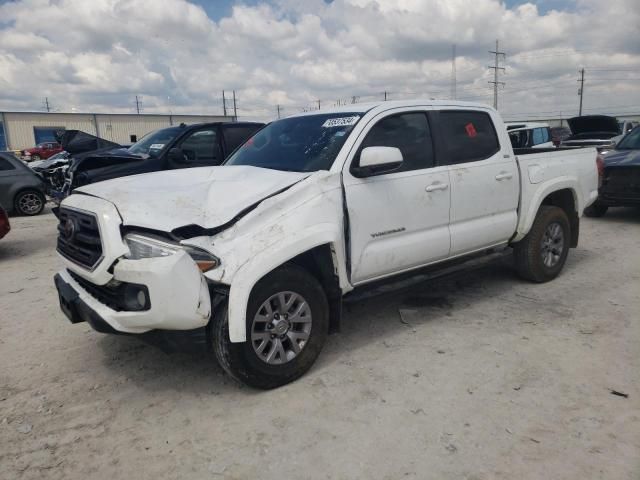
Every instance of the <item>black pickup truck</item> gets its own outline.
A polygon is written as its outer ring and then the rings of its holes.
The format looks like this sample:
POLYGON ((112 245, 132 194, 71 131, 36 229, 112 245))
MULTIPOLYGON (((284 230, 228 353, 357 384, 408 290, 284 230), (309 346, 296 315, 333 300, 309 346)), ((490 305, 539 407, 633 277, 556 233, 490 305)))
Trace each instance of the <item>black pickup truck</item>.
POLYGON ((75 188, 88 184, 125 176, 173 169, 219 165, 240 145, 262 127, 263 123, 247 122, 225 123, 212 123, 189 125, 182 124, 158 130, 150 133, 128 148, 114 148, 104 149, 73 159, 71 165, 66 172, 66 179, 60 197, 68 196, 75 188))

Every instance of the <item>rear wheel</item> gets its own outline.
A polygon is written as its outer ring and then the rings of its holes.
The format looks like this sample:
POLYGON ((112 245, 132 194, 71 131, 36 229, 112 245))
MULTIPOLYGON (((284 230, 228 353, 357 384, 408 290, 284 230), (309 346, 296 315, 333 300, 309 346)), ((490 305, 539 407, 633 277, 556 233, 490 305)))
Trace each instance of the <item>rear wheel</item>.
POLYGON ((588 217, 592 217, 592 218, 604 216, 608 210, 608 206, 596 203, 595 203, 584 209, 584 214, 588 217))
POLYGON ((247 341, 243 343, 231 343, 229 339, 228 318, 226 305, 218 311, 211 324, 214 350, 220 365, 234 378, 255 388, 268 389, 284 385, 302 376, 316 360, 325 342, 328 330, 328 305, 325 293, 316 279, 302 268, 295 266, 285 266, 267 275, 256 284, 249 298, 246 321, 247 341))
POLYGON ((44 208, 46 199, 43 194, 36 190, 25 190, 18 193, 15 198, 14 205, 16 211, 22 215, 31 216, 40 214, 44 208))
POLYGON ((514 253, 517 272, 523 278, 535 282, 545 282, 553 279, 559 274, 563 267, 567 257, 570 244, 570 226, 566 213, 558 207, 542 205, 539 210, 533 225, 526 237, 514 246, 514 253))

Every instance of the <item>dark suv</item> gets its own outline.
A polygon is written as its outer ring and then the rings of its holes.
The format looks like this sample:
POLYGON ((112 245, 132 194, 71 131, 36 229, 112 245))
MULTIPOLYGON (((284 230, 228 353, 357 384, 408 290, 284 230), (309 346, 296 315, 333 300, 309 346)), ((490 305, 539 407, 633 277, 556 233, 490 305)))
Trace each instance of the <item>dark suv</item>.
POLYGON ((173 169, 219 165, 240 145, 262 127, 263 123, 243 122, 235 123, 213 123, 190 125, 183 124, 158 130, 147 135, 129 148, 115 148, 98 151, 73 159, 70 167, 67 171, 67 178, 63 189, 62 196, 68 195, 77 187, 92 183, 125 176, 173 169))

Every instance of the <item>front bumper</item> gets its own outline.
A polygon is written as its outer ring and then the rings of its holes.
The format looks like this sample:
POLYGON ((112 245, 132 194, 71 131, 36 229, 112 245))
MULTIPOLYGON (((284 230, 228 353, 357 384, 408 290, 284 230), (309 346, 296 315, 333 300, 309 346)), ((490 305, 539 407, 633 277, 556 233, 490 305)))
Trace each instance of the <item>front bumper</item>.
POLYGON ((120 259, 113 268, 113 281, 143 285, 147 288, 151 306, 147 310, 139 311, 116 310, 108 306, 79 284, 67 270, 60 271, 55 277, 62 310, 72 323, 76 323, 85 321, 98 331, 109 333, 142 333, 154 330, 191 330, 206 326, 211 314, 211 300, 206 280, 190 257, 184 251, 168 257, 152 258, 137 260, 120 259))

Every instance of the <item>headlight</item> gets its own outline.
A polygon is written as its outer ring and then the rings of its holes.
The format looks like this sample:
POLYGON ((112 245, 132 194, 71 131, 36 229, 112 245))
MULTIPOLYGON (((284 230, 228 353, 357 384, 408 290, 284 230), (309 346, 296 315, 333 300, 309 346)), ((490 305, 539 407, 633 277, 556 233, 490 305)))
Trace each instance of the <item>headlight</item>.
POLYGON ((196 247, 180 245, 176 243, 172 243, 153 237, 145 236, 137 234, 127 234, 124 238, 130 252, 125 258, 137 260, 138 259, 164 257, 172 255, 181 250, 189 254, 202 272, 206 272, 219 266, 220 262, 218 258, 202 249, 196 247))

